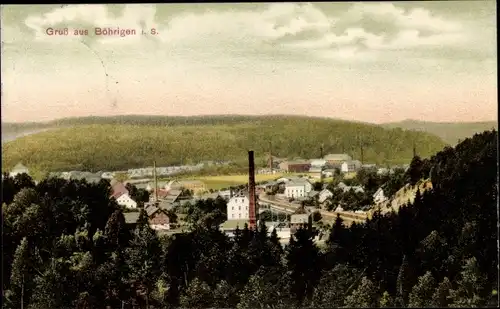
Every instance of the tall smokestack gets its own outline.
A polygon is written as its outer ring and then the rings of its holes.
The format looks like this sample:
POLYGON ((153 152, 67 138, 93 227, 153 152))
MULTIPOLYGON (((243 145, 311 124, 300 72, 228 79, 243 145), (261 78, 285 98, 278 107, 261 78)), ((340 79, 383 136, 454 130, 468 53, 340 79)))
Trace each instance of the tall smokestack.
POLYGON ((154 179, 154 183, 155 189, 154 187, 155 197, 155 202, 158 202, 158 186, 157 182, 156 165, 156 161, 154 161, 153 174, 154 179))
POLYGON ((249 180, 248 184, 249 194, 249 228, 256 228, 256 207, 255 184, 255 171, 254 156, 254 152, 252 151, 248 151, 249 169, 249 180))

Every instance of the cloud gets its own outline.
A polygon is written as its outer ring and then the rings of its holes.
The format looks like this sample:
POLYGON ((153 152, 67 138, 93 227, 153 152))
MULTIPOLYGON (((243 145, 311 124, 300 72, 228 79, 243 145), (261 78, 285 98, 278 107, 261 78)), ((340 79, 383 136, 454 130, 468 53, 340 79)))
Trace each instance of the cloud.
POLYGON ((324 59, 355 59, 370 61, 378 59, 386 53, 402 51, 421 51, 422 58, 431 49, 437 50, 445 48, 467 49, 472 35, 462 24, 457 21, 435 15, 430 11, 421 7, 404 9, 391 3, 354 3, 345 11, 328 14, 313 4, 281 3, 273 3, 250 10, 225 10, 217 9, 200 12, 185 12, 163 19, 157 14, 155 5, 126 5, 119 16, 110 13, 106 5, 82 5, 66 6, 38 16, 32 16, 26 19, 26 25, 35 31, 36 39, 54 42, 69 40, 84 40, 88 43, 125 44, 137 44, 146 38, 139 34, 135 36, 123 37, 50 37, 44 32, 47 27, 66 27, 79 28, 108 27, 126 29, 135 29, 139 33, 144 29, 157 28, 158 36, 147 36, 172 54, 203 58, 212 57, 259 57, 272 60, 279 56, 296 60, 300 58, 309 60, 313 57, 324 59))

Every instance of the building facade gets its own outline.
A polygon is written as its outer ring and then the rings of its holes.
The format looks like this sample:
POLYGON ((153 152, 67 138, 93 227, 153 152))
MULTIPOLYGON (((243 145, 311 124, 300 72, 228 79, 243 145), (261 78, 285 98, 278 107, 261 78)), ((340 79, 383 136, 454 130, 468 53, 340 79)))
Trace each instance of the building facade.
POLYGON ((285 161, 287 162, 283 162, 279 165, 280 169, 286 172, 293 173, 293 172, 297 173, 304 172, 308 172, 311 166, 310 162, 304 161, 285 161))
POLYGON ((128 193, 126 193, 119 195, 116 199, 117 203, 120 205, 130 209, 134 209, 137 208, 137 202, 132 199, 129 195, 128 193))
POLYGON ((341 171, 344 173, 354 172, 360 169, 362 165, 360 161, 356 160, 351 160, 347 161, 344 161, 341 165, 341 171))
POLYGON ((294 179, 290 181, 285 184, 285 191, 284 193, 287 198, 295 198, 306 197, 312 189, 312 186, 310 182, 305 179, 301 178, 297 179, 294 179))
POLYGON ((234 196, 230 198, 227 204, 227 212, 228 220, 236 220, 243 219, 248 220, 249 218, 249 199, 247 196, 243 195, 237 195, 239 196, 234 196))
POLYGON ((353 158, 346 154, 329 154, 324 157, 324 158, 328 163, 329 164, 334 167, 338 166, 343 163, 341 162, 347 161, 351 161, 352 159, 353 158))

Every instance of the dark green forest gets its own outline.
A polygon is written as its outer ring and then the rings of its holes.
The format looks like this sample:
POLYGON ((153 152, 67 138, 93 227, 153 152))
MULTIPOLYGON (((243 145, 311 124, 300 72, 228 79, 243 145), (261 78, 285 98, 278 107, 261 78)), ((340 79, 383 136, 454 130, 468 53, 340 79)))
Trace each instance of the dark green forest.
POLYGON ((56 129, 25 136, 3 144, 2 157, 4 168, 9 169, 20 162, 32 169, 53 172, 59 171, 80 170, 96 171, 103 170, 118 170, 151 166, 154 160, 161 166, 180 164, 189 164, 213 160, 234 161, 236 165, 247 165, 247 151, 251 149, 255 150, 257 163, 263 163, 271 148, 273 155, 293 159, 298 157, 306 159, 321 157, 321 146, 324 154, 333 153, 347 153, 360 161, 362 149, 364 163, 393 164, 402 164, 409 163, 413 155, 413 144, 421 157, 429 157, 444 147, 445 143, 437 137, 426 133, 383 128, 377 125, 321 118, 289 116, 156 117, 122 116, 124 117, 103 117, 61 120, 54 122, 56 129))
POLYGON ((401 307, 496 307, 498 303, 497 207, 498 188, 497 159, 498 135, 496 131, 488 131, 465 140, 453 148, 447 147, 428 159, 415 158, 404 177, 412 182, 429 176, 434 186, 398 212, 386 215, 376 214, 366 222, 345 227, 339 217, 331 228, 325 248, 317 248, 308 229, 299 229, 286 247, 282 248, 274 232, 269 236, 262 223, 255 232, 246 227, 238 231, 235 238, 230 239, 218 230, 213 218, 221 216, 223 200, 207 200, 200 206, 190 232, 167 237, 159 237, 149 226, 143 212, 135 229, 129 230, 125 224, 123 212, 109 196, 109 183, 104 180, 97 184, 49 178, 35 185, 26 174, 2 179, 3 251, 3 303, 6 308, 312 308, 401 307))

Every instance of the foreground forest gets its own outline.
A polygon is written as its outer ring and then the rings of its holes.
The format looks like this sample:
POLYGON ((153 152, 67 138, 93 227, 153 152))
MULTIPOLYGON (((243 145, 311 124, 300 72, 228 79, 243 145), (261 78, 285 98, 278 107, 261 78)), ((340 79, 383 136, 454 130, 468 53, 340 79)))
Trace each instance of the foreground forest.
POLYGON ((300 230, 285 249, 280 246, 275 232, 269 237, 262 224, 255 233, 247 228, 240 230, 234 239, 229 239, 217 229, 217 219, 225 208, 222 200, 201 202, 191 232, 168 237, 159 237, 149 228, 143 213, 135 230, 127 231, 122 210, 109 197, 109 183, 104 180, 97 184, 49 178, 36 185, 25 175, 3 179, 3 284, 5 308, 249 308, 416 307, 477 307, 498 305, 497 214, 497 131, 489 131, 465 140, 454 148, 447 147, 428 160, 414 158, 406 176, 411 180, 431 177, 433 188, 416 197, 414 203, 386 216, 376 215, 365 223, 344 227, 340 218, 332 226, 326 248, 318 249, 307 230, 300 230))
POLYGON ((88 124, 91 119, 86 119, 80 126, 74 119, 71 126, 63 121, 57 123, 60 128, 25 136, 3 144, 2 151, 3 166, 8 170, 20 161, 29 168, 48 171, 81 170, 97 171, 102 170, 119 170, 137 167, 151 166, 155 159, 160 166, 184 163, 196 163, 207 160, 231 160, 241 165, 247 166, 247 151, 252 148, 256 154, 257 163, 263 165, 271 145, 274 156, 293 158, 301 157, 305 159, 321 157, 320 147, 323 146, 323 154, 334 153, 347 153, 357 159, 361 159, 361 146, 363 146, 363 162, 383 164, 399 164, 408 163, 412 157, 413 145, 416 145, 418 154, 424 157, 434 154, 446 145, 436 136, 421 132, 404 131, 400 129, 385 129, 377 125, 320 118, 285 116, 276 116, 248 117, 238 117, 212 117, 166 118, 156 117, 122 118, 103 118, 100 124, 100 118, 96 118, 93 124, 88 124))

